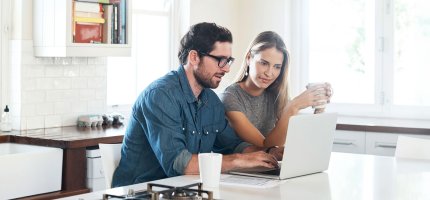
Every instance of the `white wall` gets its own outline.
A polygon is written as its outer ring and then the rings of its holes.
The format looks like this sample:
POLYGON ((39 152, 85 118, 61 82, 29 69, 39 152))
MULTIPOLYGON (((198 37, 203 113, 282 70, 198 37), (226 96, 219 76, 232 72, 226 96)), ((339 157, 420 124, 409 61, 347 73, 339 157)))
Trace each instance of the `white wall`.
POLYGON ((12 33, 10 43, 10 58, 11 62, 10 77, 10 107, 13 118, 13 128, 21 130, 75 125, 79 115, 86 114, 103 114, 106 110, 106 94, 107 88, 106 79, 107 75, 106 66, 106 58, 37 58, 33 56, 32 25, 32 0, 13 0, 12 3, 12 33))
POLYGON ((270 30, 282 35, 288 47, 289 45, 287 38, 290 38, 287 26, 290 24, 287 22, 289 14, 287 10, 291 1, 281 0, 202 0, 191 0, 191 9, 190 20, 191 24, 205 21, 214 22, 227 28, 233 33, 233 56, 236 60, 231 69, 230 73, 226 75, 217 91, 221 90, 232 83, 235 76, 243 61, 245 51, 252 39, 255 38, 258 33, 270 30))

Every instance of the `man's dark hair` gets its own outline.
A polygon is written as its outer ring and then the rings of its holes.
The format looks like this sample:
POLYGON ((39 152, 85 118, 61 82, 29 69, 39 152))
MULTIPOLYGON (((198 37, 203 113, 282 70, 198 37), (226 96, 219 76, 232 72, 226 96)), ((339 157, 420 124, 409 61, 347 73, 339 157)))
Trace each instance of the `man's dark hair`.
POLYGON ((187 57, 190 50, 195 50, 201 53, 208 53, 212 51, 214 47, 215 42, 228 42, 232 43, 232 34, 228 29, 218 25, 214 23, 208 23, 204 22, 200 23, 191 26, 189 31, 184 35, 180 42, 180 45, 178 55, 179 60, 182 65, 185 65, 187 61, 187 57))

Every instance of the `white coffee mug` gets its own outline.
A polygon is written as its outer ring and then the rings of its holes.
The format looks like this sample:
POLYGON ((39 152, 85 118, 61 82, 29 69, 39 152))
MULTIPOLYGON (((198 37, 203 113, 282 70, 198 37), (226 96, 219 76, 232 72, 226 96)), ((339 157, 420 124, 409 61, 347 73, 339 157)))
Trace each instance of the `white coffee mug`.
POLYGON ((222 154, 216 153, 202 153, 198 154, 199 163, 200 177, 202 184, 203 182, 203 187, 219 187, 221 171, 222 161, 222 154))
MULTIPOLYGON (((309 83, 306 87, 307 89, 314 88, 318 91, 320 96, 325 96, 327 95, 326 86, 327 86, 326 83, 322 82, 317 82, 319 83, 309 83)), ((321 105, 313 106, 312 108, 318 109, 322 109, 323 110, 326 106, 327 102, 328 101, 323 99, 318 101, 319 103, 323 103, 321 105)))

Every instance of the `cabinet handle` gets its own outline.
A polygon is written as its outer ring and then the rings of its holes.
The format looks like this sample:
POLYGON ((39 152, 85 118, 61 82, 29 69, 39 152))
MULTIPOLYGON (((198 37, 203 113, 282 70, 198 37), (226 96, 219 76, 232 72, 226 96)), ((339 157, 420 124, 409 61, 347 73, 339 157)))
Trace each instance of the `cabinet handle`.
POLYGON ((391 144, 379 144, 377 143, 376 142, 375 147, 388 148, 394 148, 395 150, 396 146, 397 145, 391 144))
POLYGON ((341 145, 352 145, 355 143, 351 142, 341 142, 335 141, 334 144, 341 145))

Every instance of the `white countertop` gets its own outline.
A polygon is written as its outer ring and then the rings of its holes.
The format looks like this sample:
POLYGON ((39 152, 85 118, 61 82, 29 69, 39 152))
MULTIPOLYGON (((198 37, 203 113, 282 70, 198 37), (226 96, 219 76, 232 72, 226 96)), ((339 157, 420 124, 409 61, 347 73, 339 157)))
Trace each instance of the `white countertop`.
MULTIPOLYGON (((430 199, 430 161, 403 159, 397 159, 393 157, 389 157, 357 154, 337 153, 332 153, 329 169, 324 172, 285 180, 281 183, 273 187, 267 188, 254 188, 239 186, 233 186, 221 185, 218 192, 216 190, 214 196, 223 199, 245 199, 250 200, 273 199, 281 199, 322 200, 326 199, 339 200, 377 200, 400 199, 412 199, 416 200, 425 199, 430 199)), ((146 183, 134 185, 69 197, 63 199, 74 200, 85 200, 102 199, 102 194, 107 193, 125 193, 130 187, 137 191, 146 188, 146 183)), ((179 186, 190 184, 199 180, 199 176, 181 176, 155 181, 158 183, 179 186)))
POLYGON ((365 117, 356 117, 339 115, 337 123, 340 124, 358 125, 365 126, 377 126, 396 127, 409 128, 426 129, 430 129, 430 120, 418 119, 403 119, 387 118, 365 117))

